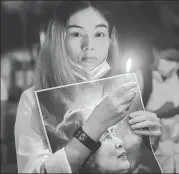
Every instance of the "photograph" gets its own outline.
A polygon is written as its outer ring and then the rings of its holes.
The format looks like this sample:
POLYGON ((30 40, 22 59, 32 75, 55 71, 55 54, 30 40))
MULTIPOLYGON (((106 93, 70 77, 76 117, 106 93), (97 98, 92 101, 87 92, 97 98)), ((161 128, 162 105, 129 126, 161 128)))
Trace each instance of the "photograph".
POLYGON ((75 0, 24 0, 18 1, 2 0, 1 5, 1 134, 0 141, 1 173, 137 173, 170 173, 174 174, 179 173, 179 118, 179 3, 173 0, 167 1, 130 1, 122 0, 118 1, 112 0, 99 1, 75 0))
MULTIPOLYGON (((153 173, 161 173, 161 168, 156 158, 149 140, 149 136, 144 138, 135 134, 128 123, 130 119, 129 115, 132 113, 143 110, 144 111, 144 107, 139 86, 137 80, 135 73, 127 73, 112 77, 69 85, 56 87, 42 90, 35 91, 37 101, 39 108, 40 117, 42 121, 43 128, 44 128, 49 147, 53 153, 67 145, 72 138, 75 131, 87 121, 97 107, 100 107, 100 104, 104 102, 106 98, 112 95, 120 89, 123 88, 125 84, 134 82, 138 85, 131 90, 136 94, 131 105, 124 111, 121 120, 113 126, 108 128, 101 138, 102 147, 104 148, 96 152, 94 159, 94 155, 88 160, 92 160, 99 169, 95 171, 104 171, 103 167, 108 164, 112 163, 114 159, 114 155, 110 149, 116 150, 112 145, 119 143, 120 148, 116 154, 115 161, 119 163, 125 163, 120 165, 115 169, 114 167, 116 163, 106 168, 107 171, 114 172, 123 172, 123 170, 130 173, 136 171, 140 173, 142 172, 153 173), (115 136, 114 140, 106 137, 110 135, 115 136), (127 161, 129 165, 124 165, 127 161), (126 161, 122 162, 125 157, 126 161), (111 145, 110 141, 114 141, 111 145), (120 168, 120 166, 124 166, 124 168, 120 168), (105 152, 109 150, 109 153, 105 152), (107 144, 108 140, 109 144, 107 144)), ((89 166, 87 161, 82 167, 81 171, 88 171, 92 170, 89 166)), ((100 110, 99 115, 103 115, 104 110, 100 110)))

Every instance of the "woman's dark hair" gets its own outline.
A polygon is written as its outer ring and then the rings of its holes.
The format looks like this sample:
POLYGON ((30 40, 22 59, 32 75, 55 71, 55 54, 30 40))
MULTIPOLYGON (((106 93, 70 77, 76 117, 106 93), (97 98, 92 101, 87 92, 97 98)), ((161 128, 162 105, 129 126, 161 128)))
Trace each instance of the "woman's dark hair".
POLYGON ((69 19, 74 13, 79 11, 90 7, 96 10, 101 15, 105 18, 108 23, 109 27, 109 35, 111 36, 113 28, 112 17, 111 19, 110 13, 105 9, 109 9, 108 7, 109 3, 98 1, 62 1, 54 10, 47 29, 46 34, 46 38, 42 46, 36 65, 35 85, 37 90, 52 87, 70 84, 78 82, 76 78, 72 72, 71 67, 67 59, 67 55, 64 42, 66 34, 67 28, 67 23, 69 19))
POLYGON ((109 5, 109 1, 107 4, 105 1, 100 2, 102 1, 62 1, 59 5, 54 11, 52 19, 53 18, 61 20, 59 21, 67 22, 70 17, 71 16, 75 13, 81 10, 91 7, 97 10, 107 21, 109 25, 109 33, 111 34, 113 26, 112 18, 109 11, 107 11, 107 6, 109 5))

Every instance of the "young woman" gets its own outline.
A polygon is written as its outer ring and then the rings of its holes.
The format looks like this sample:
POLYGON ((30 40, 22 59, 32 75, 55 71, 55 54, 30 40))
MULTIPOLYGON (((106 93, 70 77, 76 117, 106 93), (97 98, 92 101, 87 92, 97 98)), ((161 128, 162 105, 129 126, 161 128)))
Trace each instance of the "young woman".
MULTIPOLYGON (((106 11, 102 2, 75 1, 73 2, 62 2, 54 14, 55 14, 50 22, 46 33, 46 37, 42 46, 36 69, 35 86, 27 90, 22 94, 17 111, 17 116, 15 126, 15 139, 17 156, 18 172, 31 172, 35 171, 43 173, 63 173, 78 172, 81 166, 91 153, 93 148, 97 148, 98 142, 100 138, 107 129, 121 120, 125 115, 126 111, 132 103, 135 93, 131 91, 137 85, 131 82, 124 85, 107 97, 94 109, 89 118, 82 126, 81 133, 85 134, 86 138, 92 143, 92 147, 86 147, 90 144, 78 139, 77 135, 63 148, 52 154, 50 150, 43 130, 41 124, 40 118, 38 114, 34 91, 41 89, 69 84, 96 79, 115 74, 114 64, 115 60, 119 59, 119 47, 115 30, 109 15, 106 11)), ((136 134, 143 135, 160 136, 160 123, 155 114, 142 111, 133 114, 131 119, 132 129, 136 130, 136 134), (145 127, 151 128, 148 131, 139 130, 145 127)), ((66 91, 66 95, 73 94, 71 91, 66 91)))

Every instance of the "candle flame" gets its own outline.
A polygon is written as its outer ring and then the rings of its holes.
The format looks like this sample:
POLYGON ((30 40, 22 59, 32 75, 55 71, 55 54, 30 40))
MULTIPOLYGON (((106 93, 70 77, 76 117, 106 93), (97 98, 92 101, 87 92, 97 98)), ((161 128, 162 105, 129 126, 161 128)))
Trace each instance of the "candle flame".
POLYGON ((131 67, 132 61, 132 59, 130 57, 127 61, 126 66, 126 72, 129 73, 131 67))

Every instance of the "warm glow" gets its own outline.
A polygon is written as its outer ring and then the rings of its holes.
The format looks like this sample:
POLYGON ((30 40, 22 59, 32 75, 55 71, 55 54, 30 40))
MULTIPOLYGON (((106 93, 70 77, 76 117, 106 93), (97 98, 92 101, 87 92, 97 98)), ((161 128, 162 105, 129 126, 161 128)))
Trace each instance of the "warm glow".
POLYGON ((126 72, 129 73, 131 67, 132 59, 130 57, 127 61, 126 66, 126 72))

